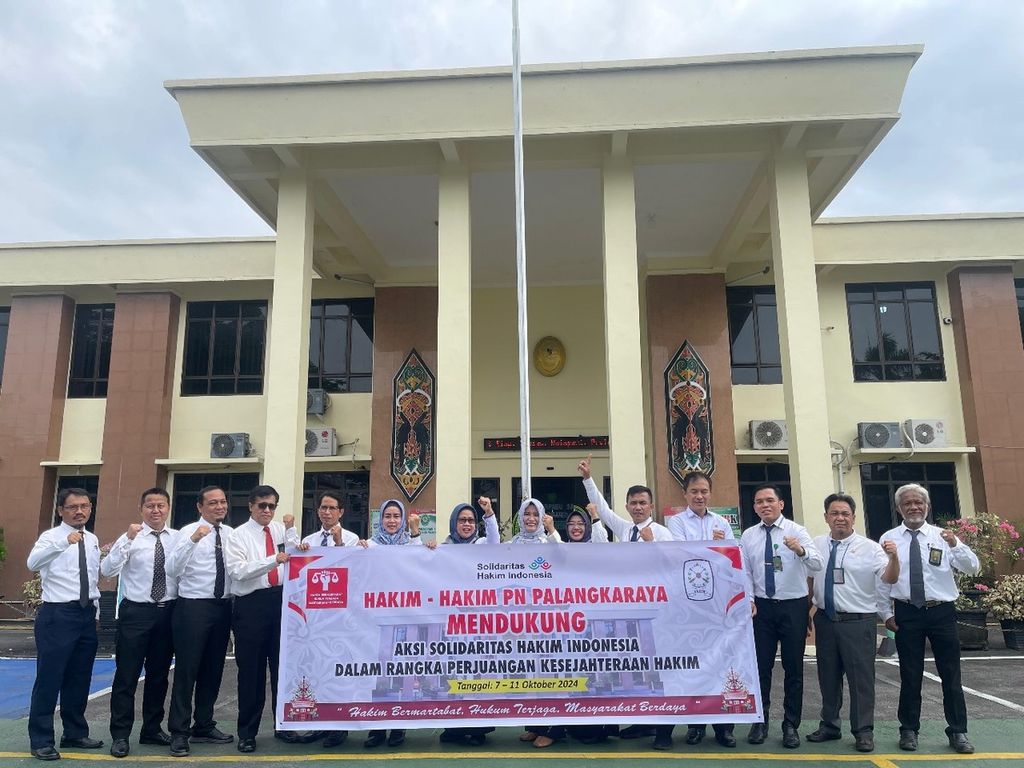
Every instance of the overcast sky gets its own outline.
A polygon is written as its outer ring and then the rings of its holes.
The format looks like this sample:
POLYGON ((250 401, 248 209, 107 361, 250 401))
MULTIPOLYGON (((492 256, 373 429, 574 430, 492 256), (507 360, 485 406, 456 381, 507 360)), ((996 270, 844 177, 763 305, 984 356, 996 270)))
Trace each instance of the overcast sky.
MULTIPOLYGON (((506 65, 510 63, 510 0, 292 0, 258 1, 0 0, 0 242, 271 234, 268 229, 190 149, 179 110, 161 84, 168 79, 506 65)), ((1024 4, 1017 0, 985 0, 970 3, 879 0, 827 4, 816 0, 693 2, 662 0, 521 0, 523 63, 665 57, 807 48, 924 43, 926 51, 911 73, 902 107, 904 116, 826 213, 833 216, 1024 210, 1024 54, 1024 4)))

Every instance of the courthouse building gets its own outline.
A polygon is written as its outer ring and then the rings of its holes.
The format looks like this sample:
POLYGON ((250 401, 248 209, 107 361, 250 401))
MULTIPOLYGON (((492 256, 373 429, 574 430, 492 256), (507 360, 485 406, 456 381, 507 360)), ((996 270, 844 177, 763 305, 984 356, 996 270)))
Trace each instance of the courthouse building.
MULTIPOLYGON (((1024 292, 1024 215, 957 215, 839 219, 819 218, 899 119, 901 97, 921 47, 898 46, 527 67, 524 72, 525 167, 534 494, 559 513, 584 497, 575 464, 592 452, 595 475, 620 509, 628 485, 651 485, 660 515, 684 503, 679 478, 690 467, 714 470, 714 506, 737 507, 749 521, 751 487, 768 479, 783 484, 795 518, 821 531, 821 498, 842 487, 865 507, 860 523, 872 537, 894 524, 893 488, 910 480, 930 487, 938 516, 969 515, 984 508, 1021 520, 1018 490, 1024 477, 1024 351, 1019 320, 1024 292)), ((172 492, 176 526, 194 517, 195 491, 211 481, 227 488, 236 518, 245 516, 244 494, 259 481, 282 491, 281 514, 303 508, 302 527, 312 529, 314 493, 331 487, 345 498, 347 526, 365 535, 370 511, 387 497, 443 513, 484 491, 498 499, 503 521, 517 507, 520 487, 511 81, 508 68, 169 82, 195 151, 276 233, 276 237, 13 244, 0 246, 0 490, 8 556, 0 592, 17 596, 30 543, 52 522, 55 490, 77 484, 96 494, 95 531, 110 542, 138 515, 138 493, 164 483, 172 492)))

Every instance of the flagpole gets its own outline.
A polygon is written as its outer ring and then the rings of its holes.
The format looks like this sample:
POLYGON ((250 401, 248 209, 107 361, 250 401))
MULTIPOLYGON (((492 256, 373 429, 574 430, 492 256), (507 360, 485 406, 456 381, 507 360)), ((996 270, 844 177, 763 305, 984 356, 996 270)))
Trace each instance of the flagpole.
POLYGON ((518 0, 512 0, 512 42, 513 52, 512 74, 513 96, 513 135, 514 157, 516 246, 518 329, 521 466, 521 491, 523 500, 531 496, 530 404, 529 395, 529 346, 527 312, 527 290, 523 159, 522 110, 519 17, 518 0))

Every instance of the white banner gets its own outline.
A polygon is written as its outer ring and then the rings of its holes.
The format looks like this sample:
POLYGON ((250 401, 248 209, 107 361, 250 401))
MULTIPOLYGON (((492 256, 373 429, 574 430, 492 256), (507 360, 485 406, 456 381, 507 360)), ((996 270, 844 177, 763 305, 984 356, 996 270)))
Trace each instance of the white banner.
POLYGON ((750 610, 738 546, 669 542, 644 544, 441 546, 434 550, 417 546, 318 548, 291 555, 284 592, 277 723, 279 729, 349 729, 593 723, 760 722, 761 710, 750 610))

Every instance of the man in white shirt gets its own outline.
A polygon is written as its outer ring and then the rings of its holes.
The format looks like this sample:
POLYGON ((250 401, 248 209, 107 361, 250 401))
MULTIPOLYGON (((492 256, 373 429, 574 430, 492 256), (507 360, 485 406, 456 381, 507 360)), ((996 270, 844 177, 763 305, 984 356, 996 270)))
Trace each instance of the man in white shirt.
POLYGON ((783 746, 792 749, 800 746, 798 730, 801 721, 803 689, 803 662, 809 617, 808 576, 824 568, 824 561, 805 528, 782 516, 784 505, 778 486, 766 484, 754 489, 754 510, 762 522, 743 531, 740 541, 748 574, 753 588, 755 608, 753 626, 764 721, 753 725, 747 738, 750 744, 762 744, 767 736, 772 675, 777 650, 781 645, 781 656, 784 673, 784 691, 783 746))
POLYGON ((227 573, 224 548, 232 529, 224 523, 229 507, 225 492, 219 486, 207 486, 199 491, 197 505, 200 519, 182 528, 167 564, 168 575, 178 580, 178 599, 173 618, 175 653, 176 658, 168 725, 171 736, 170 755, 176 757, 189 756, 189 743, 230 743, 234 737, 219 730, 213 715, 220 688, 231 625, 231 579, 227 573), (193 694, 195 704, 193 721, 193 694))
POLYGON ((96 749, 103 746, 103 741, 90 738, 85 714, 93 665, 98 644, 96 630, 100 549, 96 536, 84 529, 92 513, 92 503, 86 490, 71 487, 58 493, 57 510, 62 520, 60 525, 42 533, 28 556, 26 567, 41 574, 42 602, 33 625, 37 655, 36 677, 32 691, 28 724, 31 754, 38 759, 47 761, 60 759, 60 753, 55 749, 54 714, 59 694, 63 729, 60 747, 96 749))
POLYGON ((177 532, 165 525, 170 509, 170 497, 165 489, 154 487, 143 492, 140 504, 142 523, 133 523, 114 544, 100 566, 101 575, 108 578, 119 576, 122 598, 118 610, 116 638, 116 667, 110 697, 111 756, 124 759, 130 752, 129 739, 134 725, 135 697, 140 674, 145 667, 140 743, 168 746, 172 739, 162 728, 170 665, 173 654, 172 617, 177 595, 177 581, 166 573, 166 558, 174 548, 177 532))
POLYGON ((619 542, 656 541, 672 541, 673 537, 670 531, 664 526, 653 521, 653 492, 646 486, 636 485, 629 488, 626 493, 626 507, 632 522, 628 521, 618 515, 611 509, 591 477, 590 468, 591 455, 578 464, 589 501, 597 507, 601 522, 609 528, 619 542))
MULTIPOLYGON (((283 593, 284 565, 289 559, 284 546, 301 546, 292 515, 287 513, 280 522, 272 520, 279 503, 279 493, 268 484, 253 488, 249 496, 250 519, 233 531, 225 546, 226 566, 234 598, 232 627, 236 640, 236 652, 238 700, 238 750, 244 753, 253 752, 264 706, 267 675, 269 669, 272 697, 272 711, 276 714, 277 678, 280 644, 280 618, 283 593)), ((275 731, 275 736, 289 743, 300 742, 300 737, 290 731, 275 731)))
MULTIPOLYGON (((670 518, 666 524, 675 539, 682 541, 699 541, 735 539, 731 526, 724 518, 708 509, 712 491, 711 477, 701 471, 691 471, 684 476, 682 484, 687 501, 686 509, 670 518)), ((734 724, 718 723, 713 725, 716 741, 723 746, 735 748, 734 724)), ((655 737, 655 748, 666 749, 672 745, 671 735, 674 726, 657 726, 655 737)), ((691 724, 687 730, 686 743, 692 746, 699 744, 706 734, 706 724, 691 724)))
POLYGON ((899 579, 887 591, 883 588, 881 598, 887 627, 895 632, 901 680, 898 714, 900 725, 900 750, 912 751, 917 750, 921 705, 921 688, 924 669, 925 639, 929 641, 941 683, 947 736, 951 747, 958 753, 973 754, 974 748, 967 736, 967 710, 961 683, 960 652, 954 605, 958 592, 952 569, 970 575, 977 574, 980 565, 977 556, 949 530, 941 529, 926 522, 931 509, 929 492, 918 484, 908 484, 898 488, 893 496, 904 523, 882 535, 880 542, 892 541, 896 543, 900 565, 899 579))
POLYGON ((856 502, 846 494, 833 493, 824 500, 825 520, 830 530, 830 534, 817 536, 813 543, 826 562, 826 568, 813 573, 813 600, 816 610, 813 616, 816 644, 817 672, 822 698, 821 720, 817 730, 807 735, 807 741, 817 743, 841 738, 840 712, 843 700, 843 676, 845 672, 850 694, 850 725, 858 752, 871 752, 874 748, 873 732, 875 692, 876 611, 881 583, 894 583, 900 574, 896 545, 890 541, 880 545, 854 531, 856 502))

